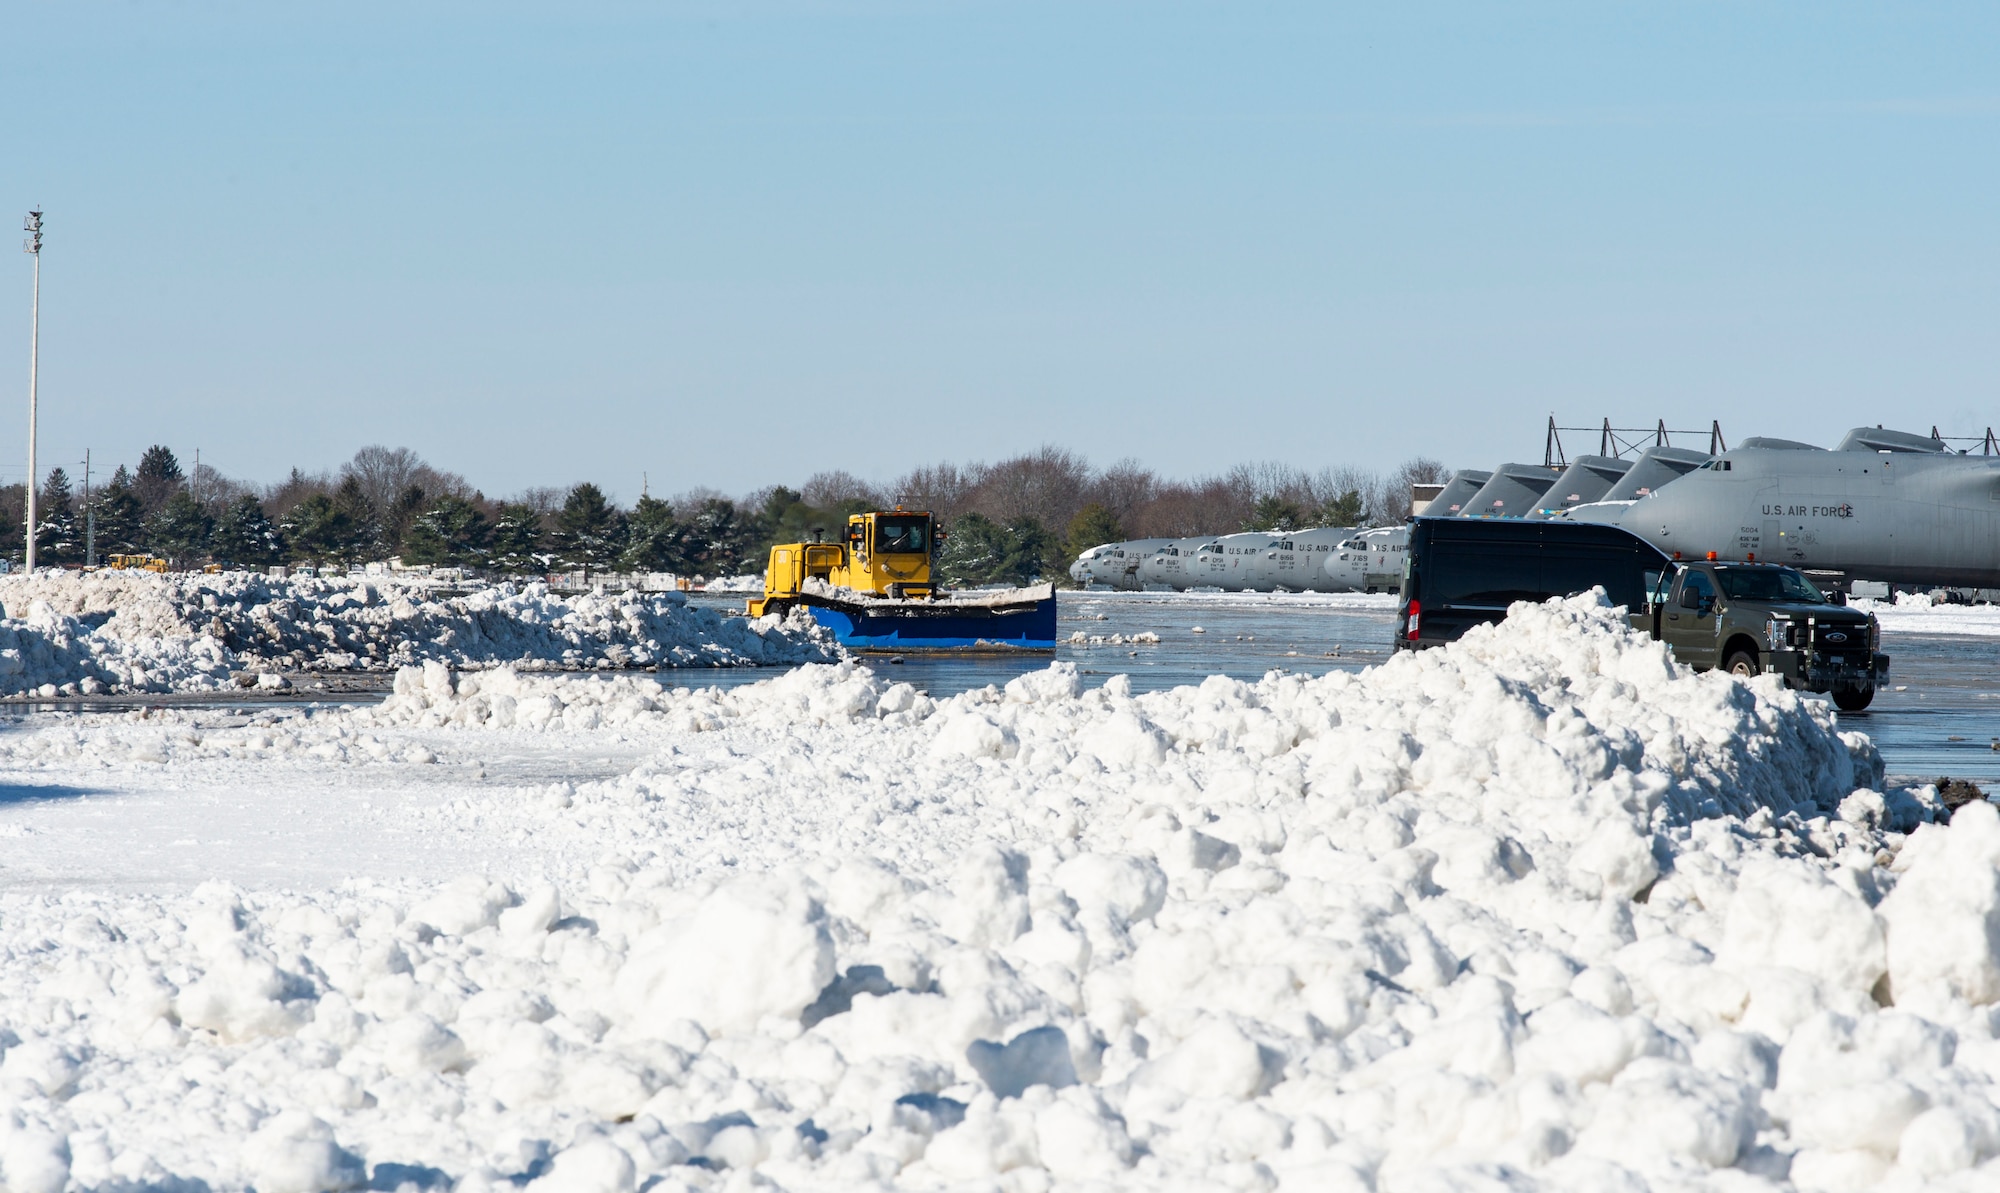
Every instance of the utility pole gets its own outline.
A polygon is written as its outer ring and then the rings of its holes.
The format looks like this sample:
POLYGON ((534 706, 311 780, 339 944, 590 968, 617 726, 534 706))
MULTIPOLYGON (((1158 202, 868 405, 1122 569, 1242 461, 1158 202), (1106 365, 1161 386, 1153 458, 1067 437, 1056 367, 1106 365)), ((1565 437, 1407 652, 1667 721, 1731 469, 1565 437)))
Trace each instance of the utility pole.
POLYGON ((41 210, 30 210, 23 228, 31 235, 24 243, 24 250, 33 256, 34 264, 29 391, 28 469, 26 499, 25 567, 31 575, 36 568, 37 504, 39 478, 36 459, 38 399, 38 338, 40 255, 43 239, 41 210))
POLYGON ((85 566, 94 568, 96 564, 94 548, 94 505, 91 500, 90 474, 91 470, 91 452, 87 447, 84 465, 84 482, 83 486, 86 524, 86 553, 85 566))

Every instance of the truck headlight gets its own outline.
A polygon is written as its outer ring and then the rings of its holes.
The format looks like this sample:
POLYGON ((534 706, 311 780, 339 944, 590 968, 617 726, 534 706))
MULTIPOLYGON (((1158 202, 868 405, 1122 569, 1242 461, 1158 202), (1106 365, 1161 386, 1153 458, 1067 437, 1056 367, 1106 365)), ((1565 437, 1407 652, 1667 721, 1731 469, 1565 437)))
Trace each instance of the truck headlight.
POLYGON ((1788 620, 1776 618, 1768 618, 1765 627, 1767 644, 1773 651, 1789 644, 1791 636, 1791 624, 1788 620))
POLYGON ((1872 613, 1869 618, 1869 647, 1871 651, 1878 650, 1880 643, 1880 623, 1872 613))

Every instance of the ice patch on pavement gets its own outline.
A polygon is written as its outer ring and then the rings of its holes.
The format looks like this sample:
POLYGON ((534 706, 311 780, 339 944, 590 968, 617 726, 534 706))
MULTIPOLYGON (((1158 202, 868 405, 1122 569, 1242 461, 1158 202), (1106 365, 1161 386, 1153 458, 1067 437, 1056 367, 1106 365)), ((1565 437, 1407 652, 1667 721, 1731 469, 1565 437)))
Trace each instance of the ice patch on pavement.
MULTIPOLYGON (((492 830, 593 845, 602 858, 583 872, 285 894, 211 886, 185 895, 0 898, 1 1158, 25 1185, 444 1186, 461 1188, 998 1187, 1600 1188, 1983 1187, 1999 1174, 2000 817, 1978 804, 1937 826, 1934 806, 1880 790, 1880 760, 1865 738, 1772 681, 1694 674, 1584 600, 1516 609, 1507 623, 1358 674, 1227 680, 1136 696, 1120 678, 1089 691, 1065 664, 936 703, 853 664, 811 667, 725 693, 679 693, 650 681, 411 669, 380 709, 319 713, 286 731, 474 751, 499 738, 650 742, 643 765, 551 798, 499 794, 477 813, 492 830)), ((231 728, 178 744, 161 762, 262 771, 230 752, 231 728)), ((71 765, 127 735, 192 731, 119 722, 95 737, 61 726, 24 735, 67 741, 71 765)), ((329 765, 369 765, 358 743, 329 765)), ((13 766, 45 757, 16 740, 13 766)))

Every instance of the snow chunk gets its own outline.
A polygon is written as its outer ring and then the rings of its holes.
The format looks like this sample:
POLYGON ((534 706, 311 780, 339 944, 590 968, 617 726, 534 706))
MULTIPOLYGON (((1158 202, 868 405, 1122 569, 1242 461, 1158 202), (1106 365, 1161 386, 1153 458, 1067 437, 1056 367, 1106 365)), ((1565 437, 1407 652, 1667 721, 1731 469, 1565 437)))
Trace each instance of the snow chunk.
POLYGON ((1986 1006, 2000 1001, 2000 813, 1988 802, 1974 802, 1957 810, 1948 825, 1924 825, 1910 839, 1895 863, 1901 878, 1879 909, 1887 928, 1887 965, 1896 1004, 1941 1013, 1954 1001, 1986 1006))
POLYGON ((745 878, 724 884, 685 912, 639 937, 617 981, 617 991, 627 1010, 660 1028, 682 1019, 695 1021, 709 1032, 751 1032, 768 1016, 796 1019, 835 977, 834 950, 821 904, 793 884, 765 878, 745 878))

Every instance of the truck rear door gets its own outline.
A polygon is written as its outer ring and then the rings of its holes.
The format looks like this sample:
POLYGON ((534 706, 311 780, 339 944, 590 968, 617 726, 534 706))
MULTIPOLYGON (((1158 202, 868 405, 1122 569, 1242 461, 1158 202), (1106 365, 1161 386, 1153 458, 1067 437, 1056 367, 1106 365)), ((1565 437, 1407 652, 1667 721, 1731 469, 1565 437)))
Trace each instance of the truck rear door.
POLYGON ((1691 567, 1683 570, 1663 617, 1662 637, 1673 650, 1677 661, 1703 670, 1717 666, 1717 592, 1712 578, 1704 569, 1691 567))

